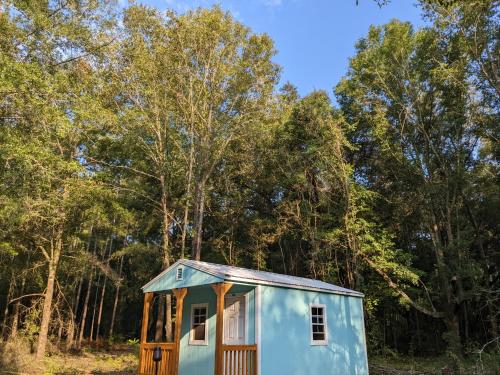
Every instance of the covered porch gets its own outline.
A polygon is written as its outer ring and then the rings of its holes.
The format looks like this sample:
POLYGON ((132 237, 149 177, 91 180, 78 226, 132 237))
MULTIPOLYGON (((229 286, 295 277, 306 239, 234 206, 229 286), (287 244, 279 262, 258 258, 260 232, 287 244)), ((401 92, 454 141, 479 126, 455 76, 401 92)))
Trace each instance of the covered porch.
POLYGON ((223 281, 212 275, 193 272, 191 268, 178 266, 173 270, 169 269, 144 286, 144 300, 139 359, 138 374, 181 375, 257 375, 258 363, 257 328, 258 323, 257 311, 258 305, 257 286, 243 283, 223 281), (161 352, 161 360, 155 361, 155 349, 161 352))

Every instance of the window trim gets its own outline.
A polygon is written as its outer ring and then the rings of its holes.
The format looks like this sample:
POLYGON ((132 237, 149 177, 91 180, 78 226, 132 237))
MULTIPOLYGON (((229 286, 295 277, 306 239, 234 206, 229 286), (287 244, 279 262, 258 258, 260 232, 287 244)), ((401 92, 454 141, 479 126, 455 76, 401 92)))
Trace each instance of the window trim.
POLYGON ((189 345, 203 346, 207 346, 208 344, 208 338, 209 334, 208 329, 208 310, 209 304, 207 303, 200 303, 198 304, 192 304, 191 307, 190 322, 189 341, 189 345), (195 308, 205 308, 206 310, 205 329, 205 339, 203 340, 195 340, 194 337, 194 331, 193 327, 194 323, 194 312, 195 308))
POLYGON ((310 345, 315 346, 321 346, 328 345, 328 331, 327 316, 327 312, 326 305, 324 304, 309 304, 309 316, 310 338, 310 345), (315 340, 313 339, 313 335, 312 308, 322 308, 323 310, 323 314, 325 339, 323 340, 315 340))
POLYGON ((179 265, 176 269, 176 281, 182 281, 183 279, 183 273, 184 267, 180 266, 179 265), (180 272, 180 277, 179 274, 179 270, 180 272))

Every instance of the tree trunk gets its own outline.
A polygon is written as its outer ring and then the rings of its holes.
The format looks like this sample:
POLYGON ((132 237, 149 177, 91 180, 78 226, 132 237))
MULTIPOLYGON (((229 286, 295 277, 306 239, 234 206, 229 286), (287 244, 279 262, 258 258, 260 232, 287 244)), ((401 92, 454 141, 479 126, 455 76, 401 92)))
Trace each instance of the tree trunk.
MULTIPOLYGON (((71 316, 73 320, 72 324, 69 325, 73 327, 74 331, 71 335, 71 340, 68 340, 68 349, 70 349, 73 345, 74 336, 77 335, 78 336, 78 326, 76 322, 78 318, 78 309, 80 302, 81 293, 83 286, 84 281, 84 277, 83 272, 79 280, 77 293, 74 304, 73 312, 71 316)), ((93 225, 90 225, 89 236, 87 243, 86 249, 89 254, 90 248, 92 240, 93 230, 93 225)), ((88 302, 88 298, 86 298, 85 307, 84 305, 85 311, 85 316, 84 321, 86 317, 86 311, 88 302)), ((81 344, 82 337, 79 337, 77 344, 78 349, 81 344)), ((95 253, 95 244, 94 246, 94 255, 95 253)), ((89 285, 90 289, 91 282, 90 280, 89 285)), ((91 275, 92 278, 92 272, 91 275)))
POLYGON ((201 260, 202 231, 203 233, 203 223, 205 199, 205 180, 203 179, 196 185, 196 194, 194 222, 193 246, 192 249, 192 258, 196 260, 201 260))
POLYGON ((78 284, 77 293, 75 297, 74 305, 73 306, 73 310, 76 318, 76 316, 78 311, 78 307, 80 300, 81 293, 83 282, 83 275, 82 275, 79 280, 78 284))
POLYGON ((172 318, 172 295, 167 293, 166 298, 166 327, 165 325, 166 333, 166 341, 169 342, 173 342, 172 318))
POLYGON ((162 342, 163 334, 163 330, 165 314, 165 303, 164 296, 161 294, 157 296, 157 316, 155 330, 155 339, 154 337, 155 342, 162 342))
POLYGON ((418 353, 420 353, 422 349, 421 334, 420 329, 419 314, 417 310, 414 310, 415 319, 416 325, 417 345, 418 349, 417 348, 418 353))
POLYGON ((68 330, 67 345, 66 349, 68 350, 72 348, 74 344, 74 338, 77 333, 75 330, 78 328, 76 323, 81 294, 84 279, 82 274, 79 280, 78 285, 77 292, 74 303, 73 310, 70 317, 71 321, 68 324, 68 330), (70 328, 72 331, 70 332, 70 328))
POLYGON ((489 314, 490 326, 491 330, 490 337, 495 338, 499 336, 498 329, 497 317, 499 313, 498 307, 494 307, 494 303, 493 305, 489 300, 488 302, 488 310, 489 314))
MULTIPOLYGON (((115 321, 117 309, 119 299, 120 283, 119 283, 116 288, 115 298, 114 301, 112 315, 109 333, 109 337, 113 337, 113 334, 115 321)), ((122 255, 120 261, 119 273, 120 279, 122 275, 123 261, 124 257, 122 255)))
POLYGON ((190 127, 190 148, 189 159, 188 174, 186 192, 186 200, 184 208, 183 225, 181 237, 181 259, 185 258, 185 249, 187 233, 189 220, 189 212, 191 201, 191 189, 193 169, 194 157, 194 139, 193 124, 190 127))
POLYGON ((7 326, 8 313, 9 305, 14 285, 14 271, 12 271, 12 274, 7 295, 5 307, 3 320, 2 327, 1 338, 4 339, 5 337, 7 326))
MULTIPOLYGON (((74 309, 75 319, 76 319, 78 307, 84 280, 84 274, 82 273, 79 280, 77 294, 75 299, 74 306, 73 311, 74 309)), ((91 225, 89 229, 89 236, 87 242, 86 249, 87 253, 90 253, 90 248, 92 240, 93 230, 93 225, 91 225)), ((95 246, 94 248, 94 255, 95 253, 95 246)))
MULTIPOLYGON (((98 278, 96 284, 95 298, 94 300, 92 317, 90 330, 89 341, 92 343, 97 337, 98 336, 94 336, 94 329, 96 321, 96 312, 99 293, 99 285, 101 280, 101 276, 107 277, 101 272, 99 272, 98 278)), ((106 256, 107 247, 109 239, 107 237, 106 239, 103 250, 101 255, 101 259, 103 262, 106 256)))
POLYGON ((79 335, 77 344, 77 348, 80 349, 84 335, 85 328, 89 302, 94 274, 94 269, 93 266, 90 275, 83 308, 82 313, 81 321, 79 331, 79 335))
MULTIPOLYGON (((104 276, 104 281, 100 299, 98 317, 97 321, 96 338, 98 339, 99 337, 100 329, 102 314, 104 300, 106 288, 107 281, 107 277, 105 273, 104 276)), ((111 254, 112 250, 113 242, 113 237, 111 234, 110 239, 110 241, 109 250, 107 254, 106 265, 109 266, 109 258, 111 254)), ((104 251, 106 257, 106 247, 104 251)))
POLYGON ((59 313, 58 315, 58 327, 57 342, 56 346, 59 347, 60 347, 61 337, 62 339, 63 329, 64 323, 59 313))
POLYGON ((75 317, 73 312, 71 310, 70 314, 70 318, 67 325, 66 349, 67 350, 68 350, 72 349, 74 345, 75 325, 75 317))
MULTIPOLYGON (((19 321, 20 304, 20 300, 17 300, 15 305, 14 308, 13 316, 11 333, 11 337, 15 337, 17 336, 19 321)), ((19 295, 22 296, 24 293, 26 277, 24 274, 21 283, 21 287, 19 295)))
POLYGON ((99 285, 101 277, 101 274, 99 273, 98 279, 96 283, 96 289, 94 302, 93 307, 92 318, 91 322, 89 338, 89 342, 92 343, 94 340, 94 327, 95 319, 99 290, 99 285))
POLYGON ((101 294, 99 306, 98 316, 97 320, 96 335, 96 339, 100 338, 99 337, 101 322, 103 306, 107 280, 106 275, 104 281, 104 282, 101 294))
MULTIPOLYGON (((170 266, 170 258, 169 235, 170 222, 166 187, 165 184, 165 176, 161 175, 160 180, 162 187, 162 198, 161 202, 162 208, 162 235, 163 239, 162 244, 163 259, 162 266, 163 271, 170 266)), ((155 342, 162 342, 165 317, 165 304, 164 296, 160 295, 158 298, 158 304, 157 309, 158 312, 155 329, 155 342)), ((167 326, 171 325, 171 320, 169 320, 167 315, 167 326)))
POLYGON ((162 218, 162 250, 163 254, 162 267, 164 270, 170 266, 170 259, 169 236, 170 222, 168 202, 167 192, 165 184, 165 175, 160 176, 160 181, 162 185, 162 196, 161 200, 162 218))
POLYGON ((458 316, 454 313, 450 313, 444 320, 447 330, 448 331, 444 334, 444 338, 447 343, 447 348, 450 353, 455 357, 454 360, 459 361, 462 357, 462 349, 460 337, 459 326, 459 321, 458 316))
POLYGON ((36 355, 36 359, 40 360, 44 358, 48 337, 48 333, 52 310, 52 303, 57 269, 62 247, 62 231, 60 231, 51 247, 52 256, 49 260, 49 266, 47 283, 42 312, 42 319, 40 327, 36 355))

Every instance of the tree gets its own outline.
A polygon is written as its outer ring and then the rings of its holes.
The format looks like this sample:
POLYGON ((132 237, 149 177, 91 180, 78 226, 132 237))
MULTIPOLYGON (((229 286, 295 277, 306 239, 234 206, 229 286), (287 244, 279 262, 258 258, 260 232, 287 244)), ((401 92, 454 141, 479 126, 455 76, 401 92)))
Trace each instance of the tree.
POLYGON ((452 353, 460 356, 460 312, 473 294, 476 287, 470 280, 479 277, 481 270, 476 246, 467 234, 471 229, 465 217, 466 206, 471 206, 470 192, 474 190, 473 177, 478 162, 476 152, 479 131, 485 124, 477 98, 473 95, 467 61, 460 49, 464 46, 430 28, 414 32, 410 25, 394 21, 382 27, 372 27, 367 37, 358 42, 356 55, 351 62, 348 75, 337 87, 338 100, 349 122, 357 125, 350 134, 350 140, 365 152, 353 156, 358 177, 368 187, 383 197, 383 207, 378 208, 388 220, 387 225, 406 229, 399 236, 398 242, 412 252, 429 276, 425 283, 432 283, 431 300, 440 312, 434 316, 443 318, 447 328, 445 338, 452 353), (432 252, 435 262, 430 264, 424 261, 427 252, 432 252))
MULTIPOLYGON (((0 305, 3 339, 38 341, 37 356, 41 359, 50 336, 61 350, 102 343, 102 336, 138 337, 142 298, 137 288, 178 258, 189 257, 319 279, 364 292, 370 353, 383 353, 387 345, 399 353, 441 353, 444 340, 454 361, 477 346, 498 341, 499 262, 498 247, 500 211, 498 125, 498 8, 494 0, 420 1, 430 23, 420 31, 398 20, 372 29, 358 42, 346 76, 335 89, 336 105, 321 91, 301 97, 290 82, 277 91, 279 68, 273 61, 275 49, 269 36, 256 34, 219 8, 191 10, 183 14, 135 5, 120 10, 120 22, 116 22, 117 6, 105 0, 11 1, 0 5, 0 305)), ((171 339, 173 300, 159 296, 154 301, 156 322, 155 342, 171 339)))
MULTIPOLYGON (((92 2, 84 5, 71 1, 63 4, 37 1, 28 3, 20 2, 8 3, 2 14, 2 56, 0 64, 4 79, 2 83, 2 127, 1 134, 2 194, 5 200, 16 206, 19 226, 28 246, 42 255, 48 266, 47 284, 45 288, 36 358, 40 359, 44 356, 51 316, 56 277, 61 256, 71 235, 71 225, 86 207, 85 203, 98 188, 94 179, 90 177, 78 162, 82 134, 89 117, 89 108, 84 107, 93 87, 88 85, 94 72, 89 60, 98 57, 94 50, 109 42, 109 36, 103 31, 110 21, 109 14, 101 13, 106 7, 106 3, 92 2)), ((93 103, 92 109, 99 109, 99 103, 93 103)))
POLYGON ((170 54, 171 58, 169 75, 172 79, 172 93, 176 101, 176 120, 185 127, 187 151, 186 152, 189 165, 187 183, 188 188, 186 202, 187 208, 191 203, 191 194, 193 194, 193 225, 192 258, 200 259, 207 190, 215 168, 223 168, 220 163, 229 145, 233 142, 248 139, 249 129, 260 121, 265 115, 277 79, 278 69, 271 59, 275 53, 272 42, 267 35, 252 34, 249 29, 234 20, 230 15, 216 7, 209 10, 202 9, 188 12, 180 17, 170 12, 168 21, 170 54))

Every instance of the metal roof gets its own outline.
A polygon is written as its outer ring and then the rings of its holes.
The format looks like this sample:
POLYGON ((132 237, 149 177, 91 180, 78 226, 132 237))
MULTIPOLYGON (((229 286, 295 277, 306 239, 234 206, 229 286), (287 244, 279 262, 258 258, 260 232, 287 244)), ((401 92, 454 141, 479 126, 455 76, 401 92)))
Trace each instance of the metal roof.
POLYGON ((348 295, 358 297, 364 297, 364 294, 359 292, 317 280, 256 270, 247 269, 233 266, 216 264, 193 260, 181 259, 150 282, 146 286, 154 280, 156 280, 169 270, 181 264, 185 265, 220 278, 227 281, 265 285, 269 285, 297 289, 315 291, 328 293, 348 295))

